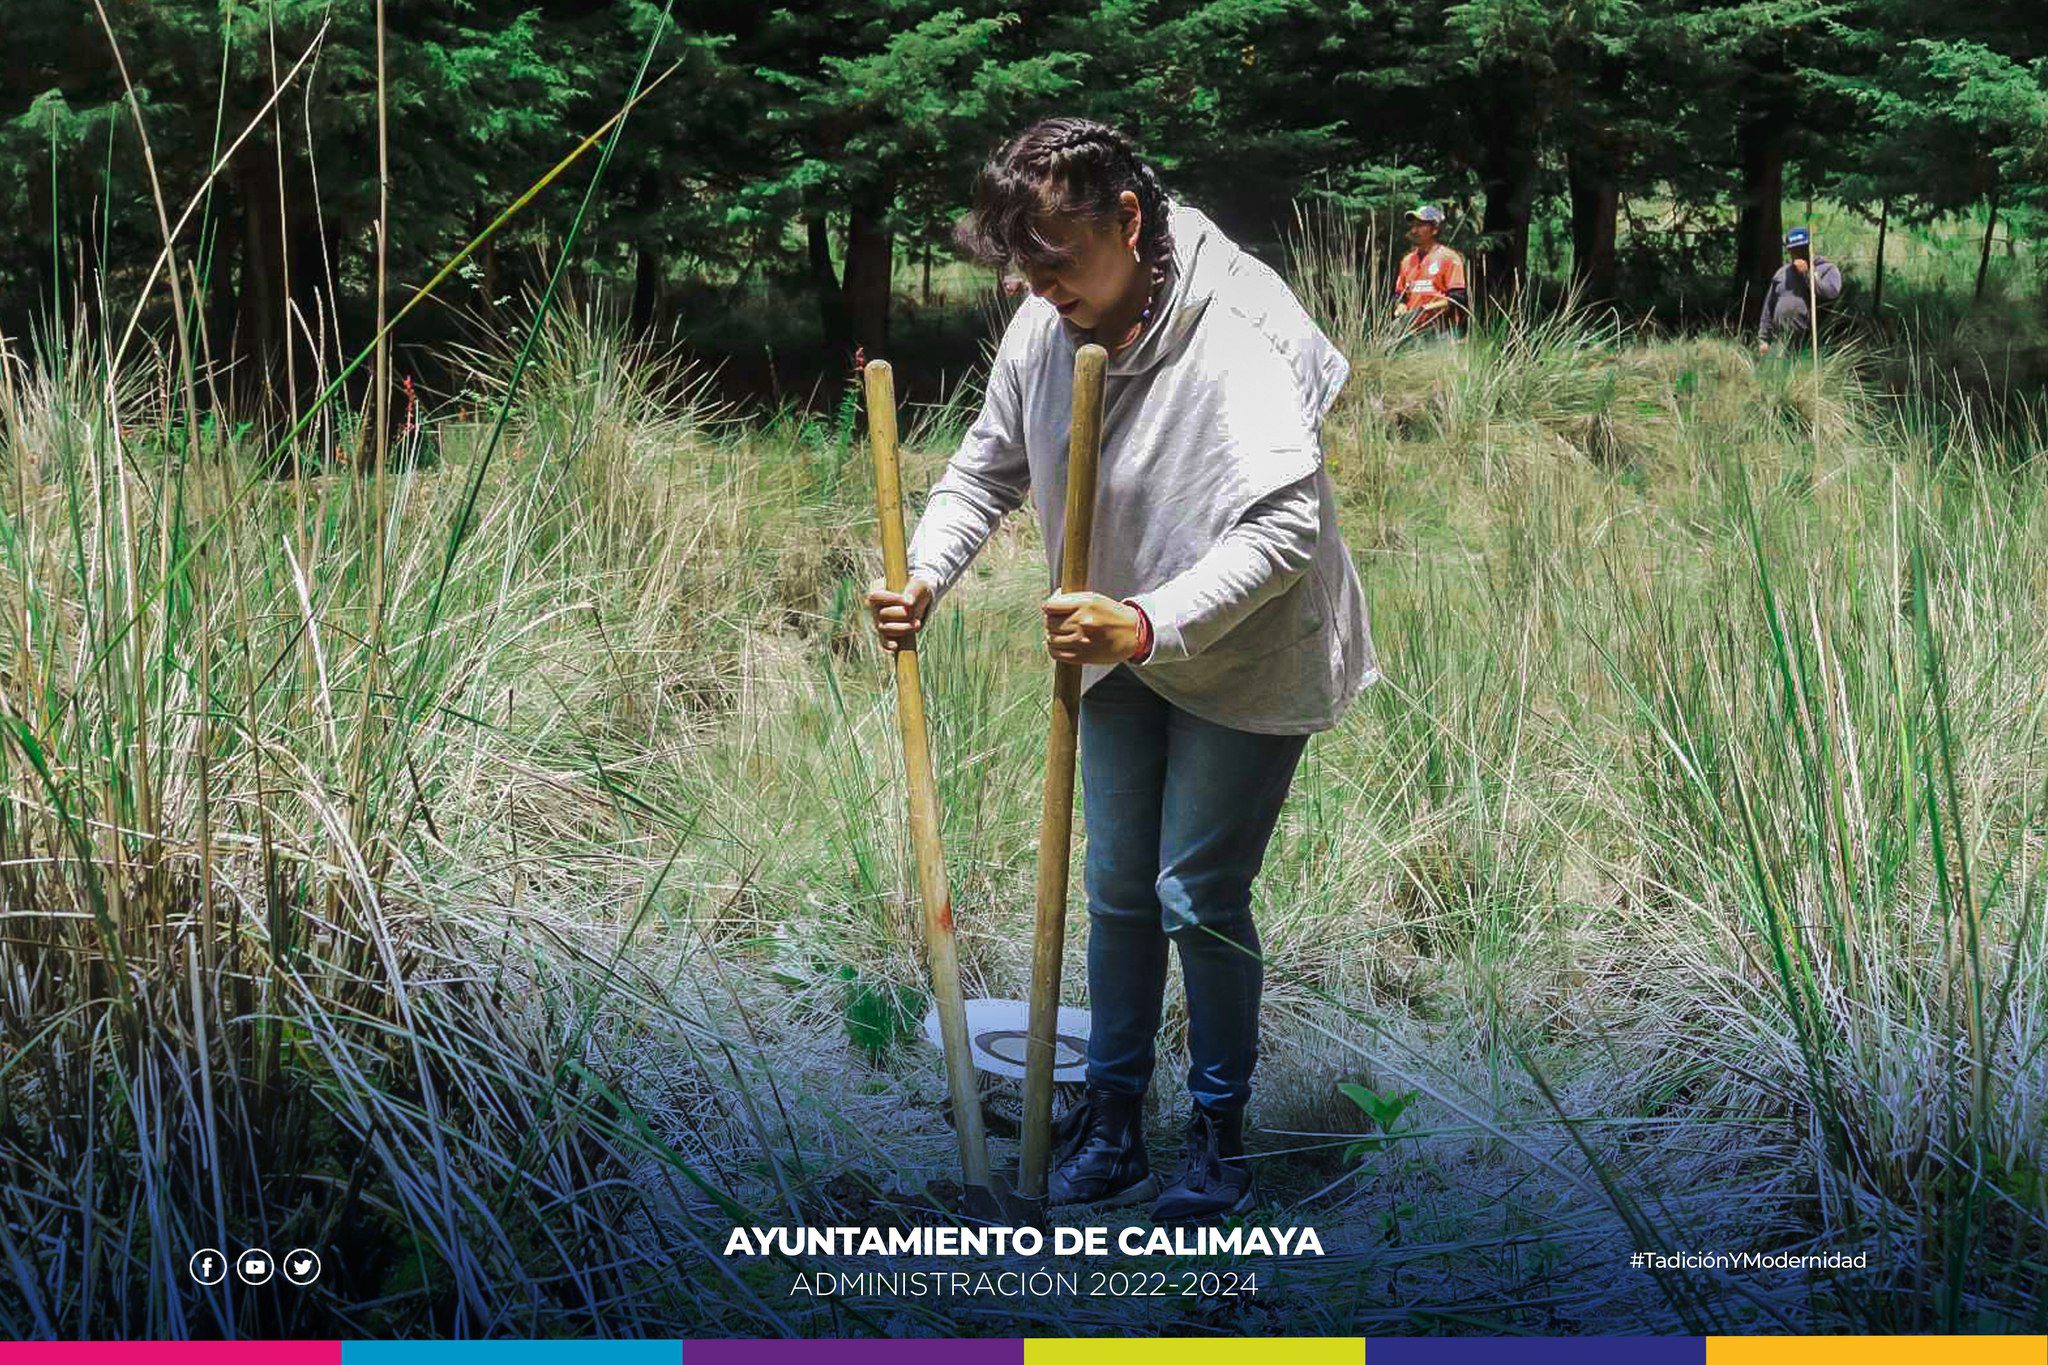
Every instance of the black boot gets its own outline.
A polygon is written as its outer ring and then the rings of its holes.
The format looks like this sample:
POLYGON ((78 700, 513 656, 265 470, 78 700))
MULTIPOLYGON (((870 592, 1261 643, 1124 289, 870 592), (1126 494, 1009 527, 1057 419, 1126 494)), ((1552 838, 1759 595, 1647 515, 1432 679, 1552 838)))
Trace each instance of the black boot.
POLYGON ((1110 1206, 1151 1199, 1158 1187, 1149 1169, 1143 1137, 1142 1095, 1127 1095, 1092 1087, 1053 1127, 1053 1162, 1047 1178, 1047 1207, 1110 1206))
POLYGON ((1210 1110, 1196 1103, 1188 1125, 1186 1165, 1178 1181, 1162 1193, 1152 1209, 1155 1224, 1202 1222, 1251 1211, 1256 1202, 1252 1171, 1244 1155, 1243 1138, 1244 1109, 1210 1110))

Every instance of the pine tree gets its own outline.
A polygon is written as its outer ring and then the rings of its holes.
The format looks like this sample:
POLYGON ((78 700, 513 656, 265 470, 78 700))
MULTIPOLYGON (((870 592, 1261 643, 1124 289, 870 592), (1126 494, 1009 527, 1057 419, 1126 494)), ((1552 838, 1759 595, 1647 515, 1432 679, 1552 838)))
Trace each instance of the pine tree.
POLYGON ((1851 198, 1899 206, 1908 221, 1922 221, 1982 207, 1986 216, 1973 292, 1984 293, 1993 241, 2002 215, 2027 217, 2048 209, 2048 34, 2026 17, 2027 6, 2007 3, 1959 9, 1911 0, 1893 0, 1882 7, 1884 42, 1874 69, 1860 77, 1839 76, 1832 84, 1864 117, 1869 132, 1861 156, 1838 181, 1840 192, 1851 198))
POLYGON ((985 6, 943 8, 920 0, 857 4, 834 2, 773 10, 759 23, 734 33, 727 60, 751 66, 765 90, 753 152, 756 174, 738 197, 747 216, 807 220, 813 277, 828 299, 833 289, 823 233, 828 213, 844 215, 844 268, 825 318, 841 346, 863 346, 871 356, 886 353, 895 242, 907 225, 902 206, 929 201, 937 185, 960 197, 992 143, 1015 125, 1024 109, 1072 87, 1072 55, 1026 49, 1016 15, 985 6))
MULTIPOLYGON (((373 9, 318 0, 163 0, 149 5, 108 6, 115 37, 143 106, 156 167, 172 215, 203 186, 213 161, 253 122, 255 129, 223 169, 179 253, 202 280, 199 308, 216 362, 248 382, 247 399, 273 403, 287 385, 283 348, 337 345, 345 302, 367 296, 360 282, 373 268, 377 191, 373 145, 376 90, 373 9), (279 78, 310 48, 316 54, 270 116, 258 119, 279 78)), ((393 110, 391 268, 394 279, 420 280, 473 230, 479 216, 531 180, 564 147, 563 113, 589 74, 532 9, 487 24, 456 0, 391 7, 389 99, 393 110)), ((32 51, 11 51, 0 116, 0 214, 32 228, 14 268, 38 258, 68 260, 67 295, 103 265, 114 297, 163 245, 111 48, 93 9, 49 0, 9 0, 9 22, 34 38, 32 51), (58 240, 50 240, 52 172, 58 240)), ((47 300, 60 282, 43 278, 47 300)), ((315 356, 297 357, 310 376, 315 356)))

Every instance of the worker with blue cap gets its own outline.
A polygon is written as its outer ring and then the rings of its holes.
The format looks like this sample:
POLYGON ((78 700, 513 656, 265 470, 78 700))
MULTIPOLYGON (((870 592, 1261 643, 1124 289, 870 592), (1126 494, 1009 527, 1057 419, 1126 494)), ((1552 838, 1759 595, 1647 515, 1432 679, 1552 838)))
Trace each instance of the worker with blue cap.
POLYGON ((1808 335, 1812 326, 1813 310, 1819 302, 1833 301, 1841 294, 1842 278, 1839 268, 1829 260, 1812 256, 1810 230, 1799 226, 1785 233, 1786 264, 1773 275, 1759 319, 1758 353, 1769 354, 1774 337, 1780 336, 1793 343, 1808 335))

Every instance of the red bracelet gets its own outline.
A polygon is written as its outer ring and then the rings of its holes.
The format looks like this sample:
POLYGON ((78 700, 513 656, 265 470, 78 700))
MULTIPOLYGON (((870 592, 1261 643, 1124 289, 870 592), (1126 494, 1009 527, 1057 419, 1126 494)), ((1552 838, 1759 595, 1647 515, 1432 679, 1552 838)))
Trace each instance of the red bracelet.
POLYGON ((1122 600, 1124 604, 1133 608, 1138 614, 1139 619, 1137 647, 1129 661, 1141 663, 1148 658, 1153 646, 1154 632, 1149 617, 1144 610, 1134 599, 1127 598, 1122 600))

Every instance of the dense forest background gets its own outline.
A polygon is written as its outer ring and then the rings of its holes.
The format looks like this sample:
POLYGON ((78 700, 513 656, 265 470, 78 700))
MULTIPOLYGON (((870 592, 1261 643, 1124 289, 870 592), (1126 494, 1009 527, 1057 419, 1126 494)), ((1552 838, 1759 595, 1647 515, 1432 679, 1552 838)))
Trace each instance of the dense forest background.
MULTIPOLYGON (((635 107, 577 237, 578 279, 602 285, 634 328, 675 332, 714 349, 732 288, 766 289, 778 303, 764 328, 825 357, 886 350, 904 272, 948 265, 946 234, 980 163, 1007 133, 1050 111, 1085 112, 1131 130, 1169 181, 1254 247, 1278 242, 1299 199, 1321 198, 1390 234, 1401 207, 1428 196, 1453 207, 1453 240, 1473 255, 1482 298, 1504 300, 1523 285, 1671 323, 1725 325, 1753 310, 1778 256, 1788 201, 1843 207, 1878 235, 1859 284, 1882 310, 1884 234, 1943 220, 1982 230, 1971 292, 1982 295, 1996 244, 2024 240, 2048 209, 2048 30, 2032 0, 1956 5, 1926 0, 1480 0, 1437 6, 1362 0, 1112 0, 1013 7, 953 2, 659 5, 646 0, 390 0, 386 14, 390 287, 415 288, 628 99, 651 45, 653 92, 635 107)), ((18 337, 54 315, 89 326, 136 294, 162 244, 149 163, 175 217, 190 196, 201 206, 179 236, 196 326, 237 404, 275 405, 288 370, 357 348, 374 318, 378 218, 376 5, 357 0, 7 0, 0 36, 0 326, 18 337), (150 130, 145 150, 124 99, 123 63, 150 130)), ((581 205, 582 173, 537 198, 401 330, 400 343, 445 342, 456 314, 513 299, 543 271, 581 205)))

